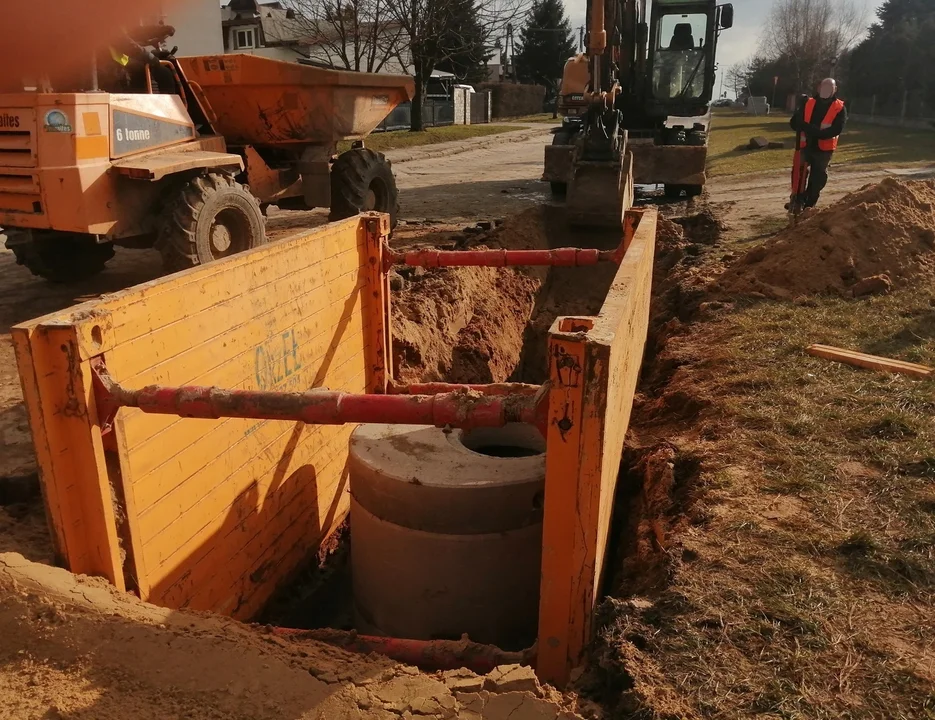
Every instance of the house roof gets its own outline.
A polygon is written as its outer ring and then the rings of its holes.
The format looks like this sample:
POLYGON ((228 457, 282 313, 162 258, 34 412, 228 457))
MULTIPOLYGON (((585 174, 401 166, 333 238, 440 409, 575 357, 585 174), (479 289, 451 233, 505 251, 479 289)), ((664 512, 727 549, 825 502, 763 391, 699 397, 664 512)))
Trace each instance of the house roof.
POLYGON ((269 46, 304 44, 310 44, 306 24, 296 18, 294 10, 284 7, 281 2, 260 3, 255 0, 230 0, 229 4, 222 8, 222 20, 226 27, 259 23, 265 44, 269 46))

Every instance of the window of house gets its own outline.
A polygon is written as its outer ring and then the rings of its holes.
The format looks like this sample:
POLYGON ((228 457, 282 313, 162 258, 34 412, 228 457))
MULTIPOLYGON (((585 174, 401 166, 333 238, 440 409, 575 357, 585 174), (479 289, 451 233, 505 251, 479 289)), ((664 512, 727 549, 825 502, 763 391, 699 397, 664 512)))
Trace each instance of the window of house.
POLYGON ((236 49, 252 49, 256 47, 255 34, 255 29, 243 29, 235 31, 235 45, 236 49))

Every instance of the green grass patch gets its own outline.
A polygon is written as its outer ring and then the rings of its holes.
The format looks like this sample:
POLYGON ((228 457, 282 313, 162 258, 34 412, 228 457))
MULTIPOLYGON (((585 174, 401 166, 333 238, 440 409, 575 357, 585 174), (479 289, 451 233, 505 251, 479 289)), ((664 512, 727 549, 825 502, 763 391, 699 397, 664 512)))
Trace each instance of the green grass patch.
MULTIPOLYGON (((514 126, 482 124, 484 125, 457 125, 429 128, 420 132, 414 132, 406 130, 372 134, 366 138, 365 143, 367 147, 376 151, 383 151, 429 145, 517 131, 522 129, 514 126)), ((343 152, 349 149, 351 145, 351 141, 344 141, 338 144, 338 153, 343 152)))
POLYGON ((506 119, 510 122, 523 123, 561 124, 562 120, 561 116, 554 118, 551 112, 549 112, 506 119))
MULTIPOLYGON (((753 117, 735 110, 715 112, 712 121, 712 128, 709 141, 708 171, 711 176, 718 176, 786 169, 791 166, 792 149, 780 149, 752 151, 736 149, 741 145, 746 146, 752 137, 761 136, 770 141, 780 141, 792 139, 795 135, 789 126, 789 114, 780 113, 764 117, 753 117)), ((847 124, 835 156, 835 164, 856 163, 885 163, 895 165, 918 163, 923 158, 935 157, 935 131, 912 130, 858 123, 852 121, 847 124)))

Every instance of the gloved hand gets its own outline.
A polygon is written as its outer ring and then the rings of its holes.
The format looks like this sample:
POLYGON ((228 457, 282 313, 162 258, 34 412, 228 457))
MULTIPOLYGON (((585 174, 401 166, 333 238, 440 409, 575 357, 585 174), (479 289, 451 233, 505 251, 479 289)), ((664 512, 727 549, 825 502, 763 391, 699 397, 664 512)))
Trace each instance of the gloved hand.
POLYGON ((802 130, 803 135, 806 141, 810 142, 814 142, 817 138, 818 133, 818 129, 813 126, 809 125, 805 125, 802 130))

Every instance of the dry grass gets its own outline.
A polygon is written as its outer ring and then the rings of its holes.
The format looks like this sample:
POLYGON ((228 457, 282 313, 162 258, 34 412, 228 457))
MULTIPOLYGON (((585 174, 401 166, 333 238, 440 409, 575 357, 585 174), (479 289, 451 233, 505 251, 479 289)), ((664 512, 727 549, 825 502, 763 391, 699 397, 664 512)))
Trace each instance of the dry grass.
MULTIPOLYGON (((710 141, 708 171, 713 176, 783 169, 790 167, 792 151, 780 149, 753 151, 736 150, 737 146, 746 145, 753 136, 762 136, 771 141, 789 140, 794 135, 789 126, 789 114, 781 113, 765 117, 752 117, 736 110, 718 110, 713 117, 710 141)), ((851 122, 846 127, 835 156, 835 163, 885 163, 891 165, 911 165, 935 157, 935 131, 906 130, 851 122)))
MULTIPOLYGON (((429 128, 421 132, 413 132, 405 130, 370 134, 365 141, 367 147, 377 151, 383 151, 428 145, 517 131, 524 128, 507 125, 503 125, 483 124, 485 125, 458 125, 429 128)), ((338 144, 338 151, 343 152, 350 148, 351 142, 345 141, 338 144)))
MULTIPOLYGON (((935 282, 863 301, 817 298, 797 303, 765 302, 720 306, 703 310, 694 325, 668 327, 673 334, 655 366, 670 368, 671 377, 653 392, 669 408, 677 401, 700 409, 684 421, 647 420, 648 400, 636 415, 635 442, 673 446, 677 456, 701 458, 700 472, 677 492, 694 503, 674 503, 669 517, 653 523, 670 531, 656 560, 668 568, 668 583, 646 590, 644 601, 629 597, 639 578, 620 577, 615 599, 606 602, 603 655, 604 681, 622 690, 617 717, 676 718, 874 718, 900 720, 935 718, 935 422, 935 383, 855 369, 805 355, 804 346, 819 342, 935 365, 935 282)), ((712 275, 725 248, 703 252, 692 273, 712 275)))
POLYGON ((502 119, 510 122, 523 123, 532 123, 555 124, 557 125, 562 123, 562 117, 553 118, 553 114, 550 112, 542 113, 506 119, 502 119))

